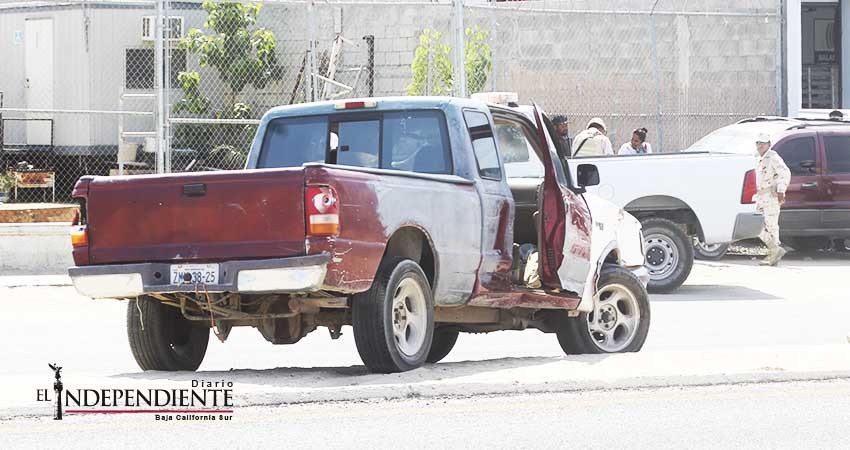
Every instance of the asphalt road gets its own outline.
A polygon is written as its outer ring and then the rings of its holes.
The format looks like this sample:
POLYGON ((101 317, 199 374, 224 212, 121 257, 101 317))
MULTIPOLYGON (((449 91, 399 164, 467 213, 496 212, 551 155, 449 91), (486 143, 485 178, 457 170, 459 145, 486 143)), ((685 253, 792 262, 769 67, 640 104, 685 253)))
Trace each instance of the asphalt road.
MULTIPOLYGON (((161 422, 150 416, 77 416, 56 424, 41 413, 20 416, 13 407, 30 404, 36 387, 49 387, 53 377, 46 363, 57 362, 64 366, 68 384, 87 376, 154 383, 186 381, 168 374, 140 373, 129 352, 125 332, 126 302, 84 300, 69 286, 31 286, 29 281, 50 282, 51 278, 1 278, 0 307, 0 448, 132 448, 171 447, 190 438, 193 447, 254 447, 272 442, 303 448, 385 448, 391 445, 401 448, 576 448, 849 448, 850 379, 840 378, 830 382, 762 383, 756 375, 754 385, 717 377, 714 387, 687 386, 526 395, 460 397, 454 391, 429 399, 354 402, 317 402, 298 406, 272 399, 264 407, 242 406, 228 422, 161 422)), ((213 340, 197 378, 235 378, 259 391, 320 386, 326 399, 352 385, 382 385, 391 390, 404 390, 410 382, 434 383, 460 380, 505 383, 504 373, 511 372, 510 385, 499 389, 509 394, 523 393, 523 381, 546 371, 569 378, 574 367, 591 377, 609 367, 622 372, 661 364, 671 355, 679 355, 692 366, 698 362, 722 375, 726 364, 762 354, 795 356, 797 370, 808 365, 798 357, 822 348, 850 347, 850 290, 846 289, 850 263, 848 255, 820 255, 814 259, 791 255, 780 268, 759 267, 756 260, 740 257, 696 265, 686 285, 672 295, 651 295, 652 321, 649 338, 642 352, 619 360, 564 357, 554 337, 533 330, 462 336, 446 362, 402 376, 366 375, 357 355, 350 328, 335 342, 321 329, 292 346, 272 346, 252 328, 236 329, 224 345, 213 340)), ((850 358, 837 364, 850 371, 850 358)))
POLYGON ((58 422, 46 418, 24 423, 0 422, 0 449, 40 449, 51 448, 74 449, 110 448, 139 449, 196 448, 255 448, 272 447, 318 449, 483 449, 657 449, 850 449, 850 380, 814 383, 776 383, 680 389, 676 388, 606 391, 492 398, 415 400, 384 402, 339 403, 239 409, 229 421, 157 421, 150 417, 87 416, 58 422))

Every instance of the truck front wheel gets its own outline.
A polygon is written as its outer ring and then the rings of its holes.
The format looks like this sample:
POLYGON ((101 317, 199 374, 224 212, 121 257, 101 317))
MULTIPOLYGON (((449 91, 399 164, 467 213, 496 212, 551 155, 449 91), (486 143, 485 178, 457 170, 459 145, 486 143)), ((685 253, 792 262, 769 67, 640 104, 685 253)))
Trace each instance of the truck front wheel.
POLYGON ((642 221, 644 238, 645 264, 650 272, 650 279, 647 288, 650 292, 659 293, 671 292, 681 286, 688 277, 693 266, 694 258, 694 250, 692 242, 678 224, 667 219, 659 218, 650 218, 642 221))
POLYGON ((589 313, 582 313, 574 318, 563 317, 556 331, 559 343, 566 354, 591 353, 609 353, 636 352, 641 349, 647 337, 650 323, 650 308, 647 294, 640 281, 628 270, 619 266, 605 266, 599 281, 599 288, 594 299, 596 311, 589 313))
POLYGON ((141 296, 129 302, 127 313, 127 332, 132 353, 138 365, 144 370, 177 371, 194 371, 199 367, 205 355, 209 340, 209 326, 193 323, 183 317, 179 309, 164 304, 148 296, 141 296))
POLYGON ((429 283, 424 273, 417 263, 409 259, 391 258, 381 263, 371 289, 352 298, 352 321, 354 338, 359 355, 371 372, 390 373, 412 370, 424 364, 431 348, 434 331, 434 303, 429 283))

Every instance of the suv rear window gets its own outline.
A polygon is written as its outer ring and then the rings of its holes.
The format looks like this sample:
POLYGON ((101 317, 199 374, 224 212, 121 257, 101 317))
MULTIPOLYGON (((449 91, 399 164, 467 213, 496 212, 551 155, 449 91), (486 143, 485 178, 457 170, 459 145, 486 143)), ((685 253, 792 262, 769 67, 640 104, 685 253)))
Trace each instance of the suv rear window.
POLYGON ((320 162, 359 167, 390 169, 433 174, 447 174, 452 172, 452 168, 445 117, 441 111, 427 110, 411 110, 380 113, 340 114, 294 118, 278 118, 269 122, 263 140, 258 163, 258 168, 299 167, 305 163, 320 162))

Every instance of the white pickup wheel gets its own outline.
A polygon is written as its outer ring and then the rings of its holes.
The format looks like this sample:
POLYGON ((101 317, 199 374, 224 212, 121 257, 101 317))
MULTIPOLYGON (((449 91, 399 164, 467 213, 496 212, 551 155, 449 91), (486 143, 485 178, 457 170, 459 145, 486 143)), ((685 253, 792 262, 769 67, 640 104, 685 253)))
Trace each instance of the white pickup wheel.
POLYGON ((659 293, 671 292, 681 286, 688 277, 693 266, 694 258, 694 250, 692 241, 685 233, 679 225, 667 219, 659 218, 649 218, 641 221, 643 229, 645 258, 645 264, 650 273, 650 279, 647 288, 650 292, 659 293))
POLYGON ((594 298, 595 306, 594 312, 580 314, 574 318, 562 317, 556 331, 559 342, 565 354, 637 352, 641 349, 647 337, 650 323, 650 308, 647 294, 640 281, 628 270, 622 267, 610 265, 604 267, 599 282, 599 288, 594 298))
POLYGON ((434 331, 434 303, 429 283, 420 266, 415 261, 393 257, 381 264, 370 290, 352 297, 352 322, 356 346, 363 362, 372 372, 391 373, 412 370, 424 364, 431 348, 434 331))
POLYGON ((131 350, 136 361, 142 370, 177 371, 194 371, 201 365, 208 345, 210 332, 208 323, 194 323, 184 318, 178 308, 166 305, 155 299, 145 296, 129 301, 127 313, 127 331, 131 350))

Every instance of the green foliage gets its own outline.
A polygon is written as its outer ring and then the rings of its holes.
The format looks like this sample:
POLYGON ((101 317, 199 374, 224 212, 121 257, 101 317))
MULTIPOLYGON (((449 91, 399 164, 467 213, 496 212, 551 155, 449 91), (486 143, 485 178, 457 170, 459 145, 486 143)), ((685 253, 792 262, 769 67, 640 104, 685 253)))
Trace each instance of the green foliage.
POLYGON ((10 193, 13 189, 16 182, 14 174, 10 172, 0 173, 0 193, 10 193))
MULTIPOLYGON (((426 28, 420 36, 420 43, 416 50, 411 66, 412 80, 407 89, 407 95, 451 95, 453 87, 454 66, 450 59, 451 47, 444 42, 442 33, 426 28)), ((467 85, 467 93, 470 94, 481 91, 484 87, 492 69, 492 50, 488 43, 489 33, 476 25, 465 30, 464 68, 466 73, 467 85)))
MULTIPOLYGON (((201 90, 202 75, 196 71, 181 72, 178 76, 183 96, 173 107, 174 112, 221 119, 247 119, 252 117, 252 105, 238 101, 239 94, 248 86, 263 90, 270 82, 282 79, 284 70, 279 63, 275 52, 277 45, 275 34, 264 28, 255 28, 262 5, 205 0, 202 6, 208 15, 204 25, 205 30, 191 29, 179 43, 179 48, 198 55, 200 66, 214 68, 226 88, 221 100, 221 110, 211 111, 213 103, 201 90)), ((216 163, 219 168, 239 168, 243 166, 256 126, 217 124, 213 125, 181 124, 174 129, 175 146, 192 148, 216 163), (216 156, 231 154, 227 152, 242 153, 242 164, 238 164, 240 158, 216 156)))
POLYGON ((442 41, 442 33, 426 28, 420 36, 420 43, 416 50, 411 66, 413 77, 411 84, 407 87, 407 95, 450 95, 452 90, 453 66, 449 57, 451 48, 442 41))
POLYGON ((465 52, 464 65, 466 73, 467 93, 471 94, 479 92, 483 89, 485 85, 492 68, 492 50, 487 42, 489 37, 488 33, 477 26, 465 29, 465 52))

